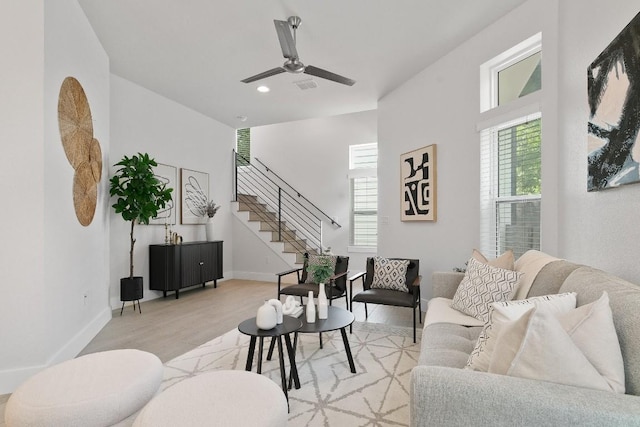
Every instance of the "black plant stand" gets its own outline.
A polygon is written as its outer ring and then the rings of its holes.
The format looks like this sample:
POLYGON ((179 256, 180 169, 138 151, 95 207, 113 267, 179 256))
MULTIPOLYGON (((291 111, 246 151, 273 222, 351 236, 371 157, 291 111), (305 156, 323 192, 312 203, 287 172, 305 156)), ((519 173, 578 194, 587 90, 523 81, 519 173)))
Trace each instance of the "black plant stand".
POLYGON ((135 312, 135 305, 137 300, 140 315, 141 311, 140 301, 143 297, 143 277, 139 276, 135 276, 130 278, 122 278, 121 281, 120 294, 121 292, 121 301, 123 302, 120 315, 122 316, 123 311, 126 301, 133 301, 133 307, 135 312))

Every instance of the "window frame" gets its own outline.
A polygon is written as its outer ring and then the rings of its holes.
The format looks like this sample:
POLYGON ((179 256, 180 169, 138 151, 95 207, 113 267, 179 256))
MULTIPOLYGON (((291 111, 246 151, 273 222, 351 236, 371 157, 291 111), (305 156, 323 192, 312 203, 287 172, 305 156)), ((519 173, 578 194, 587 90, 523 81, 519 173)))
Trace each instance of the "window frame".
MULTIPOLYGON (((486 62, 480 66, 480 87, 481 91, 480 95, 480 109, 481 113, 502 107, 498 103, 499 96, 498 89, 498 78, 499 72, 537 53, 542 52, 542 33, 538 33, 527 39, 508 50, 486 62)), ((542 89, 533 93, 542 92, 542 89)))
POLYGON ((544 88, 544 81, 539 90, 498 106, 498 73, 503 70, 539 52, 543 58, 542 33, 538 33, 491 59, 480 66, 480 120, 476 127, 479 133, 481 162, 480 169, 480 249, 488 255, 498 256, 501 245, 499 223, 500 204, 538 200, 540 215, 537 226, 538 231, 537 242, 541 248, 543 242, 542 211, 543 189, 542 183, 543 157, 542 153, 544 145, 541 102, 544 88), (541 119, 540 132, 540 193, 535 195, 511 196, 498 196, 498 144, 497 139, 500 130, 519 125, 537 119, 541 119), (497 156, 491 171, 485 169, 485 164, 491 156, 497 156), (485 132, 491 132, 492 143, 487 153, 485 132))

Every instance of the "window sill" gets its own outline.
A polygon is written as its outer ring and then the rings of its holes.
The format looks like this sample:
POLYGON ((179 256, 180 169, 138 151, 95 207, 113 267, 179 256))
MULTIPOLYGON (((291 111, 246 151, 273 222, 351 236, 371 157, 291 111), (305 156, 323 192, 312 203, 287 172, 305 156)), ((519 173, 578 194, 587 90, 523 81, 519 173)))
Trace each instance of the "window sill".
POLYGON ((348 252, 353 253, 377 253, 377 247, 354 246, 348 246, 348 252))

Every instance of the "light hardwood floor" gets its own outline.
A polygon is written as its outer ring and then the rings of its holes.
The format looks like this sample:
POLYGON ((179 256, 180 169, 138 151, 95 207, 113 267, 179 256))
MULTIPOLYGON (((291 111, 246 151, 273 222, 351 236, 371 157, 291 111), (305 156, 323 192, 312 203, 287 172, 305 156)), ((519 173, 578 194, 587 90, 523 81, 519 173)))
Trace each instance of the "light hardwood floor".
MULTIPOLYGON (((180 293, 180 297, 177 301, 173 295, 141 303, 142 314, 133 310, 131 303, 127 303, 122 317, 119 310, 114 310, 113 317, 101 331, 85 348, 79 355, 108 350, 130 348, 139 349, 156 354, 164 363, 204 343, 237 327, 240 322, 247 318, 254 317, 263 300, 277 297, 277 287, 276 283, 242 280, 229 280, 218 283, 216 290, 211 284, 204 287, 194 287, 180 293)), ((412 327, 412 313, 411 309, 374 305, 370 304, 368 322, 383 323, 398 326, 412 327)), ((364 304, 355 304, 354 313, 357 321, 365 321, 364 304)), ((4 426, 4 408, 9 395, 0 396, 0 426, 4 426)), ((336 299, 333 304, 340 307, 345 307, 345 299, 336 299)), ((354 292, 361 289, 354 284, 354 292)))

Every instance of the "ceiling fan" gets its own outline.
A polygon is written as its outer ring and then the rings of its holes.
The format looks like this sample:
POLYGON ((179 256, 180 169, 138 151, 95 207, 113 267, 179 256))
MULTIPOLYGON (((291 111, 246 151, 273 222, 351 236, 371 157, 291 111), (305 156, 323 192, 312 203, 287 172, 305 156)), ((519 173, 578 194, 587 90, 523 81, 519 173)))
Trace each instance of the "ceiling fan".
POLYGON ((287 21, 274 20, 275 27, 277 32, 283 55, 287 59, 282 67, 278 67, 247 78, 241 81, 245 83, 250 83, 285 72, 296 73, 303 73, 350 86, 354 85, 356 81, 311 65, 304 65, 300 60, 296 48, 296 31, 301 23, 301 18, 297 16, 290 16, 287 21), (293 36, 291 30, 291 29, 293 29, 293 36))

